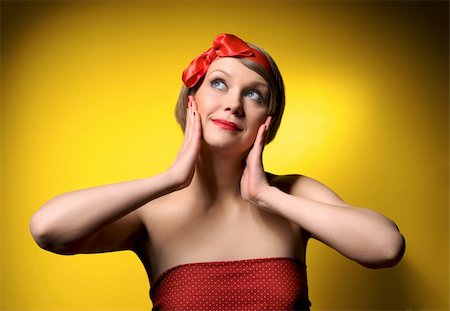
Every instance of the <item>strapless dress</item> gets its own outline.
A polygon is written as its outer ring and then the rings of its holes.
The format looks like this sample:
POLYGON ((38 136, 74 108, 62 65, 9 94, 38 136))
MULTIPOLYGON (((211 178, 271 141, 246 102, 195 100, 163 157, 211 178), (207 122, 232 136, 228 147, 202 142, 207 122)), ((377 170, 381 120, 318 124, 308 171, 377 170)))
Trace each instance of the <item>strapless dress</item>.
POLYGON ((286 257, 277 257, 273 258, 265 258, 210 262, 191 263, 179 265, 169 269, 161 274, 152 285, 150 289, 150 295, 153 305, 153 310, 301 310, 309 310, 311 304, 308 298, 308 290, 305 264, 297 259, 286 257))

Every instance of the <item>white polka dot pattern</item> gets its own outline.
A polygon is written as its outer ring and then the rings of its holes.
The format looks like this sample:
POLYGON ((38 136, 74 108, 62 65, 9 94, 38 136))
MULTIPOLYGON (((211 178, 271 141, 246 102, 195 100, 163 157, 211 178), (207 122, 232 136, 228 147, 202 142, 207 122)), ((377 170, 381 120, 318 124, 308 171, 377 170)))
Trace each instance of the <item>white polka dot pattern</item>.
POLYGON ((156 281, 151 288, 150 294, 153 304, 153 310, 309 310, 310 304, 308 296, 306 273, 306 266, 300 261, 293 258, 264 258, 217 262, 209 262, 185 264, 174 267, 164 272, 156 281))

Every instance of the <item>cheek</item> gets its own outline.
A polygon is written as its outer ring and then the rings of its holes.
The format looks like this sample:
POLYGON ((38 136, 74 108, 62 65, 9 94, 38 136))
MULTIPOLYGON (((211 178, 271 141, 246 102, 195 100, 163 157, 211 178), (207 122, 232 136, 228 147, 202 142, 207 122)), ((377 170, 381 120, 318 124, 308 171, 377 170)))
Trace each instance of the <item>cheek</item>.
POLYGON ((262 109, 253 112, 254 118, 252 118, 252 124, 257 128, 266 121, 268 114, 268 110, 266 109, 262 109))
POLYGON ((202 121, 202 125, 205 124, 206 120, 214 113, 219 109, 220 109, 220 102, 216 99, 218 98, 210 95, 211 94, 207 94, 201 93, 203 94, 198 94, 201 95, 195 98, 197 105, 197 109, 200 115, 202 121))
POLYGON ((196 99, 197 105, 197 110, 200 116, 201 121, 201 125, 203 129, 205 129, 207 122, 208 117, 211 115, 211 109, 212 111, 211 105, 208 104, 208 102, 206 102, 200 98, 197 101, 196 99))
POLYGON ((264 116, 256 118, 250 122, 252 123, 248 125, 250 126, 248 127, 250 136, 254 139, 256 138, 259 128, 265 121, 266 120, 266 116, 264 114, 264 116))
POLYGON ((197 109, 201 116, 205 113, 207 113, 208 107, 212 106, 211 105, 211 103, 209 103, 210 100, 208 96, 205 96, 204 92, 201 92, 200 89, 194 97, 195 101, 197 105, 197 109))
POLYGON ((204 105, 206 104, 202 101, 198 102, 197 103, 197 110, 200 115, 201 120, 203 126, 204 121, 205 121, 209 114, 208 107, 208 105, 204 105))
POLYGON ((253 120, 252 119, 252 123, 250 127, 251 129, 251 136, 255 138, 261 125, 264 124, 267 118, 267 113, 263 113, 265 114, 261 114, 253 120))

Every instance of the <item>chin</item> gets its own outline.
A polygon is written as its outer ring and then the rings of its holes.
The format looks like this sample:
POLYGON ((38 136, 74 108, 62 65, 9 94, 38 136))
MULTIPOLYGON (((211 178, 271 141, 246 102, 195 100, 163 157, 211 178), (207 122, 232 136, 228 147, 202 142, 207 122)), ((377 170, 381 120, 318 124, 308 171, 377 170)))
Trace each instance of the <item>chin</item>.
POLYGON ((217 137, 213 139, 208 139, 207 137, 203 139, 203 144, 204 144, 206 148, 219 152, 231 153, 240 154, 244 154, 249 148, 248 144, 243 144, 241 140, 237 139, 226 139, 222 137, 220 139, 217 137))

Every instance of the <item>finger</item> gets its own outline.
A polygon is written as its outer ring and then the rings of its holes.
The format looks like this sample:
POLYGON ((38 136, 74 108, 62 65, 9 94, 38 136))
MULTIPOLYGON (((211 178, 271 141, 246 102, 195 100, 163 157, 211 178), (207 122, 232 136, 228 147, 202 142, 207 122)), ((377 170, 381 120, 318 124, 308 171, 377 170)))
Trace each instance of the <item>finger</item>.
POLYGON ((268 130, 272 120, 272 116, 268 115, 270 116, 267 116, 266 120, 264 124, 265 124, 267 130, 268 130))
POLYGON ((190 139, 192 130, 191 131, 192 125, 192 96, 189 95, 188 98, 187 108, 186 113, 185 132, 185 141, 189 140, 190 139))
POLYGON ((254 145, 251 151, 257 153, 262 159, 262 153, 265 146, 265 141, 272 118, 271 116, 268 116, 263 124, 259 127, 257 135, 255 141, 254 145))
POLYGON ((264 146, 264 143, 265 135, 267 131, 267 127, 265 123, 261 125, 258 130, 257 136, 255 141, 255 145, 258 146, 264 146))
POLYGON ((267 116, 266 120, 265 121, 260 127, 258 130, 257 138, 255 140, 255 144, 256 142, 260 143, 264 143, 264 140, 268 132, 269 127, 272 120, 272 116, 267 116), (262 140, 260 139, 262 138, 262 140), (261 129, 262 128, 264 129, 261 129), (261 136, 262 134, 262 137, 261 136))
POLYGON ((263 150, 266 144, 266 139, 269 131, 270 125, 272 121, 272 116, 269 115, 269 117, 268 115, 264 124, 265 126, 265 130, 263 134, 263 138, 261 144, 262 142, 263 150))
POLYGON ((191 106, 193 110, 193 111, 197 112, 198 111, 198 107, 194 97, 192 96, 190 96, 191 100, 191 106))
POLYGON ((252 148, 251 149, 248 155, 246 160, 247 164, 252 163, 256 160, 256 161, 260 161, 262 157, 262 153, 264 142, 264 140, 265 124, 261 124, 258 130, 256 138, 252 148))
POLYGON ((196 104, 193 96, 191 95, 189 95, 190 107, 190 132, 189 141, 191 141, 197 130, 196 129, 196 125, 198 117, 195 115, 199 114, 197 113, 196 104))
POLYGON ((201 117, 199 113, 197 108, 197 104, 194 98, 192 98, 193 120, 193 131, 194 139, 198 142, 199 142, 202 134, 201 121, 201 117))
POLYGON ((189 144, 188 142, 191 136, 192 136, 191 131, 192 133, 191 118, 192 120, 191 111, 191 105, 189 97, 188 96, 188 101, 186 107, 186 116, 184 128, 184 136, 183 141, 181 145, 181 150, 182 150, 189 144))
POLYGON ((197 110, 197 106, 193 96, 189 94, 188 99, 188 104, 189 108, 187 114, 188 114, 188 118, 186 122, 185 138, 183 142, 182 148, 186 150, 188 149, 197 152, 200 146, 201 136, 202 135, 201 128, 201 121, 200 116, 197 110))

